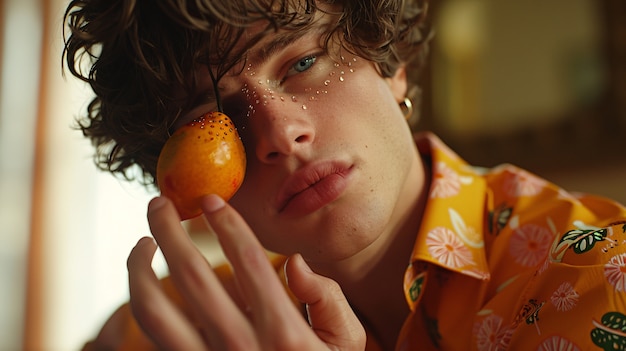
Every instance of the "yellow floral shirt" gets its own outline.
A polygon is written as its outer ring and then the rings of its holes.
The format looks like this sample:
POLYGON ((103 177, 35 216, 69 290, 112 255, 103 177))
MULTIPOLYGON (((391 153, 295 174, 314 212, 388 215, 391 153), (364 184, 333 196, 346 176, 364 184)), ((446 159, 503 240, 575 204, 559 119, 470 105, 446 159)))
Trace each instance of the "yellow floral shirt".
MULTIPOLYGON (((432 169, 432 182, 428 201, 410 262, 405 272, 404 289, 407 302, 412 311, 405 323, 397 343, 396 351, 435 350, 568 350, 626 350, 626 208, 610 200, 589 195, 568 193, 543 179, 511 165, 504 165, 488 170, 469 166, 432 134, 424 134, 415 138, 420 152, 432 169)), ((132 317, 128 305, 123 305, 113 316, 96 341, 85 345, 84 350, 96 350, 106 344, 120 350, 154 350, 154 345, 143 335, 132 317)), ((187 307, 167 278, 164 287, 173 300, 188 312, 187 307)), ((227 286, 232 285, 232 273, 226 267, 218 267, 217 272, 227 286)), ((273 262, 283 281, 282 268, 284 257, 274 257, 273 262)), ((381 350, 372 338, 368 338, 367 351, 381 350)))
MULTIPOLYGON (((431 133, 416 137, 419 150, 432 167, 432 182, 424 215, 404 281, 405 296, 412 312, 404 325, 397 344, 397 350, 626 350, 626 208, 610 200, 590 195, 569 193, 543 179, 511 165, 504 165, 489 169, 476 168, 467 164, 431 133)), ((376 345, 370 344, 367 349, 376 350, 376 345)))

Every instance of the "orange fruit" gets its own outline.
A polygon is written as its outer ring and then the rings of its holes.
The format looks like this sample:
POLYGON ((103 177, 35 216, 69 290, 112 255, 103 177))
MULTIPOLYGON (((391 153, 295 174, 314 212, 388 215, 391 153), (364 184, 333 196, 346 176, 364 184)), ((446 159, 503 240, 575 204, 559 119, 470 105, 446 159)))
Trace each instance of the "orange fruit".
POLYGON ((228 201, 239 188, 245 175, 246 159, 244 148, 236 128, 228 116, 219 112, 209 112, 180 128, 167 140, 160 154, 157 165, 157 183, 162 194, 172 200, 182 220, 190 219, 201 214, 200 202, 202 197, 209 194, 216 194, 228 201))

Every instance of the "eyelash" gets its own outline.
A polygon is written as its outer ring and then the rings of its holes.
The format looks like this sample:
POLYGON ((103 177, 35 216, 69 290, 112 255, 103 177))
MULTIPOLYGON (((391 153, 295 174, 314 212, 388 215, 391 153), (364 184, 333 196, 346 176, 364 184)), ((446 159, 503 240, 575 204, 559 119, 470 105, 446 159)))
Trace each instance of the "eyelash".
POLYGON ((285 76, 285 79, 299 73, 302 73, 308 70, 316 63, 317 59, 317 55, 309 55, 300 59, 290 67, 285 76), (300 71, 297 67, 301 67, 301 63, 309 64, 311 65, 307 67, 300 71))
MULTIPOLYGON (((319 56, 318 54, 312 54, 303 57, 299 59, 289 68, 284 77, 282 81, 284 82, 287 78, 307 71, 316 64, 317 60, 318 60, 319 56), (302 63, 309 66, 303 68, 302 63), (297 66, 304 69, 298 70, 297 66)), ((207 99, 204 97, 200 97, 198 100, 206 101, 207 99)), ((202 111, 208 110, 209 109, 203 106, 202 111)), ((191 105, 201 105, 195 102, 191 105)), ((193 111, 199 107, 197 107, 191 110, 193 111)))

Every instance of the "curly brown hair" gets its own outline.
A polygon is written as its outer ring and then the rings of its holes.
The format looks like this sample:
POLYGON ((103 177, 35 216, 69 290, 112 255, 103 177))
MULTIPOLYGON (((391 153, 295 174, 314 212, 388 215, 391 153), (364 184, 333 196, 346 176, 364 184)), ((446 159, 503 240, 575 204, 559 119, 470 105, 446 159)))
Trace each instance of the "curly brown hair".
MULTIPOLYGON (((200 64, 215 68, 216 79, 243 59, 248 48, 263 35, 280 28, 299 30, 306 27, 319 9, 315 0, 197 0, 193 1, 177 0, 144 1, 132 0, 71 0, 63 18, 68 29, 63 56, 69 72, 90 85, 96 95, 88 105, 86 115, 77 119, 77 126, 96 148, 95 163, 99 168, 134 180, 133 167, 139 166, 142 184, 155 184, 157 157, 178 117, 192 102, 196 83, 192 73, 200 64), (268 26, 242 48, 234 49, 245 28, 261 20, 268 21, 268 26)), ((406 64, 412 90, 418 85, 411 76, 419 72, 425 58, 427 49, 426 18, 427 0, 373 0, 369 1, 325 0, 341 9, 336 24, 326 32, 326 45, 332 36, 338 37, 343 48, 378 64, 384 77, 392 76, 400 64, 406 64)))

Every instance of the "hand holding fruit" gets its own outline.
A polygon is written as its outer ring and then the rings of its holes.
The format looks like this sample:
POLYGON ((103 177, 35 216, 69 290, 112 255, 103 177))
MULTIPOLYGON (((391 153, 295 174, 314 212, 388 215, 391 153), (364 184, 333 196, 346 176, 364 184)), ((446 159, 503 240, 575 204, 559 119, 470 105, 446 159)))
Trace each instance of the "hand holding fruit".
POLYGON ((246 159, 244 148, 236 129, 229 117, 220 112, 209 112, 178 129, 166 142, 159 157, 157 165, 157 182, 162 194, 172 200, 182 220, 193 218, 201 214, 200 204, 202 196, 210 194, 217 194, 225 200, 230 199, 239 188, 245 175, 246 159))
MULTIPOLYGON (((213 229, 233 272, 225 276, 214 270, 186 233, 178 219, 172 202, 163 197, 153 199, 149 204, 148 219, 154 239, 142 238, 132 251, 127 261, 129 274, 130 306, 135 320, 158 349, 177 350, 299 350, 364 350, 366 342, 365 330, 351 308, 338 283, 329 278, 313 273, 301 255, 292 255, 283 266, 290 290, 299 302, 307 305, 309 324, 298 304, 288 294, 277 272, 281 264, 274 265, 269 261, 265 250, 243 218, 230 206, 217 196, 202 197, 202 209, 209 226, 213 229), (152 261, 156 248, 155 239, 166 260, 176 297, 172 300, 152 269, 152 261)), ((126 344, 133 349, 148 349, 143 339, 134 344, 126 344)))
POLYGON ((208 113, 178 130, 164 145, 157 166, 157 180, 164 196, 151 200, 148 211, 148 220, 154 239, 142 239, 132 251, 127 262, 129 274, 130 304, 134 317, 145 333, 161 349, 201 349, 282 350, 361 350, 365 348, 366 336, 363 328, 336 282, 313 272, 300 255, 293 255, 285 264, 285 272, 290 290, 299 302, 308 305, 309 324, 286 290, 264 248, 239 213, 224 201, 230 198, 241 185, 245 171, 246 161, 243 146, 230 120, 222 113, 208 113), (214 231, 232 269, 233 280, 225 284, 186 234, 176 215, 176 210, 182 220, 203 213, 209 225, 214 231), (156 247, 160 248, 167 262, 172 282, 180 299, 170 300, 150 266, 156 247), (174 303, 181 299, 185 302, 184 307, 174 303), (203 196, 214 193, 220 196, 203 196))

